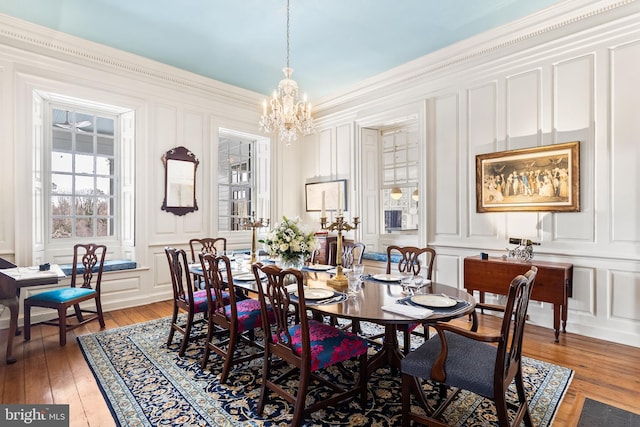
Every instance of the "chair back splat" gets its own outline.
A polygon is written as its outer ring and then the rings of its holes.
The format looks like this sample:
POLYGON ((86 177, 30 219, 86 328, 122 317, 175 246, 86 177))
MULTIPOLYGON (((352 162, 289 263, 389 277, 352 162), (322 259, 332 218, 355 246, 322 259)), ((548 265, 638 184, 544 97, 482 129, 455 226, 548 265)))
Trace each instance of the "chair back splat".
POLYGON ((436 254, 435 250, 427 247, 421 248, 410 246, 399 246, 391 245, 387 247, 387 256, 386 273, 391 275, 392 265, 392 255, 397 254, 401 256, 397 266, 399 272, 411 271, 417 276, 422 275, 427 279, 432 279, 433 266, 436 254), (421 255, 424 259, 424 262, 420 260, 421 255), (426 272, 423 272, 423 266, 426 272))
POLYGON ((190 337, 195 315, 199 313, 206 313, 208 309, 207 295, 205 290, 194 291, 194 289, 189 271, 187 256, 185 250, 167 247, 165 250, 170 272, 173 291, 173 307, 171 324, 167 343, 168 347, 172 342, 174 334, 176 331, 183 335, 182 345, 179 351, 180 357, 184 356, 188 343, 190 337), (187 312, 187 318, 185 323, 179 322, 178 317, 180 310, 187 312))
POLYGON ((433 324, 438 334, 438 338, 430 339, 406 356, 401 362, 403 402, 402 406, 403 426, 407 427, 413 421, 429 425, 447 425, 447 420, 443 418, 446 408, 463 389, 482 396, 494 402, 498 420, 500 427, 519 426, 523 420, 527 427, 531 427, 532 423, 523 382, 521 364, 523 339, 528 306, 537 271, 533 265, 526 274, 515 277, 510 284, 505 311, 500 330, 493 333, 479 333, 444 323, 433 324), (441 400, 435 409, 428 403, 421 384, 426 378, 439 383, 441 400), (507 390, 512 381, 516 384, 517 402, 508 401, 506 397, 507 390), (426 415, 411 411, 411 396, 416 396, 417 403, 424 408, 426 415), (446 386, 455 390, 447 395, 446 386), (511 420, 508 409, 512 409, 514 415, 511 420))
POLYGON ((258 406, 258 413, 262 414, 270 391, 274 392, 295 406, 290 426, 300 426, 306 416, 318 410, 358 397, 361 408, 365 411, 367 394, 367 341, 357 335, 311 319, 307 318, 307 306, 304 297, 303 275, 299 269, 282 269, 275 265, 264 265, 256 262, 252 267, 257 284, 261 284, 261 275, 266 275, 266 282, 262 281, 262 286, 258 286, 259 296, 263 318, 267 318, 269 306, 273 311, 274 321, 269 331, 265 333, 265 345, 261 394, 258 406), (357 374, 347 385, 333 377, 325 368, 348 362, 351 358, 357 360, 357 374), (325 399, 319 400, 307 406, 306 401, 310 386, 328 388, 332 394, 325 399), (291 368, 283 374, 273 362, 274 356, 283 361, 291 368), (295 374, 300 375, 297 386, 292 387, 290 379, 295 374), (289 283, 296 286, 295 298, 288 288, 289 283), (292 305, 297 308, 292 312, 292 305))
POLYGON ((77 328, 93 320, 98 320, 102 329, 105 327, 101 303, 101 283, 107 246, 90 243, 74 245, 73 265, 71 275, 70 287, 54 289, 33 295, 24 300, 24 310, 25 340, 30 340, 31 316, 30 318, 31 307, 35 306, 55 309, 59 312, 57 319, 41 322, 43 324, 57 326, 59 330, 59 339, 61 347, 66 344, 66 333, 70 330, 77 328), (95 309, 81 308, 80 303, 89 300, 95 300, 95 309), (70 307, 74 307, 74 311, 71 315, 66 313, 70 307), (76 321, 68 322, 69 318, 75 317, 76 321), (84 317, 87 312, 90 316, 84 317))
MULTIPOLYGON (((247 298, 234 287, 230 259, 224 255, 219 256, 209 253, 200 253, 199 257, 203 273, 209 308, 208 319, 208 329, 204 355, 201 364, 202 368, 206 368, 211 350, 224 358, 224 364, 220 379, 220 384, 226 384, 232 366, 263 356, 263 347, 255 341, 254 329, 262 327, 262 314, 259 301, 255 299, 247 298), (236 356, 237 345, 240 341, 258 348, 258 352, 250 352, 243 356, 236 356)), ((269 307, 269 320, 273 319, 272 313, 269 307)))
MULTIPOLYGON (((342 268, 351 268, 353 264, 361 264, 366 246, 363 242, 346 242, 342 241, 342 268)), ((329 248, 329 265, 337 265, 337 261, 336 257, 337 253, 337 242, 331 241, 329 248)))
MULTIPOLYGON (((412 272, 417 276, 421 275, 425 279, 433 280, 433 269, 436 253, 434 249, 426 247, 422 248, 411 246, 401 246, 391 245, 387 247, 387 255, 386 274, 392 274, 392 256, 400 254, 401 258, 397 264, 397 271, 401 273, 408 272, 412 272)), ((399 325, 398 329, 403 333, 403 352, 406 356, 410 350, 411 342, 411 335, 414 335, 426 338, 429 332, 428 327, 424 325, 424 332, 420 332, 415 330, 418 325, 418 323, 407 325, 399 325)))

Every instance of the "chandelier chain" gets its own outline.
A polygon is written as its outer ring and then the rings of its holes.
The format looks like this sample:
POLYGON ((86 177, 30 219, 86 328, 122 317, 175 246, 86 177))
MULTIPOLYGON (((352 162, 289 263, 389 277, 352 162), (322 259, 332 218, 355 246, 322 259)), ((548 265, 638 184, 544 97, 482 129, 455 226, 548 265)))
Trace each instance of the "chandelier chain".
POLYGON ((266 133, 277 132, 279 139, 289 145, 298 138, 298 134, 307 135, 314 131, 313 119, 311 115, 311 104, 306 101, 306 94, 303 100, 298 99, 298 85, 291 77, 293 70, 290 66, 290 0, 287 0, 286 43, 286 66, 283 70, 285 78, 280 81, 278 87, 274 92, 271 101, 263 101, 263 111, 259 123, 260 129, 266 133))

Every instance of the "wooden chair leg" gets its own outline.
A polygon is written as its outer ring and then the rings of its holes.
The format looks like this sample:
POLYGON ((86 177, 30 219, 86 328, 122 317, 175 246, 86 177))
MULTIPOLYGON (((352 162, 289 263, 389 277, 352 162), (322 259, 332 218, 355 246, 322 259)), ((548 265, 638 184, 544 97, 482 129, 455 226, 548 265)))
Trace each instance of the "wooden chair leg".
POLYGON ((169 334, 167 342, 167 346, 170 346, 172 342, 175 331, 175 327, 174 326, 177 320, 178 312, 178 308, 175 304, 174 307, 171 321, 169 334))
POLYGON ((96 298, 96 309, 98 317, 98 320, 102 330, 103 329, 107 326, 106 325, 104 319, 104 317, 101 304, 101 300, 98 296, 98 298, 96 298))
POLYGON ((59 332, 59 336, 60 346, 66 346, 66 332, 67 334, 66 321, 67 307, 64 306, 59 308, 58 312, 59 332))
POLYGON ((183 341, 179 352, 179 356, 182 357, 184 356, 188 343, 191 332, 194 317, 194 313, 189 313, 187 318, 187 322, 185 327, 183 341))

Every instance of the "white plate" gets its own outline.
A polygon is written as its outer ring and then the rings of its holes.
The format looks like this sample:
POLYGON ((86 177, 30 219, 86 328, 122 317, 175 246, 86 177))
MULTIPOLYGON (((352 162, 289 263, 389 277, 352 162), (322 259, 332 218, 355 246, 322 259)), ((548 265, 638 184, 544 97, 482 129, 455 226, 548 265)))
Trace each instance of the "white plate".
MULTIPOLYGON (((336 268, 332 268, 328 270, 327 269, 327 273, 332 274, 337 274, 337 270, 336 268)), ((352 269, 348 268, 343 268, 342 271, 343 273, 347 273, 352 271, 352 269)))
POLYGON ((315 264, 311 264, 307 266, 307 269, 311 270, 320 271, 326 271, 331 269, 335 267, 329 265, 315 264))
POLYGON ((245 273, 241 274, 238 274, 233 276, 234 281, 235 280, 244 281, 255 281, 255 277, 254 274, 250 273, 245 273))
MULTIPOLYGON (((304 297, 307 299, 317 300, 320 299, 329 298, 333 296, 334 292, 331 290, 319 288, 308 288, 304 290, 304 297)), ((298 292, 294 292, 295 295, 298 296, 298 292)))
POLYGON ((411 297, 411 301, 416 304, 423 306, 430 307, 451 307, 456 305, 457 301, 451 298, 441 295, 426 294, 422 295, 415 295, 411 297))
POLYGON ((376 280, 393 282, 398 282, 402 280, 402 276, 390 274, 376 274, 372 276, 376 280))

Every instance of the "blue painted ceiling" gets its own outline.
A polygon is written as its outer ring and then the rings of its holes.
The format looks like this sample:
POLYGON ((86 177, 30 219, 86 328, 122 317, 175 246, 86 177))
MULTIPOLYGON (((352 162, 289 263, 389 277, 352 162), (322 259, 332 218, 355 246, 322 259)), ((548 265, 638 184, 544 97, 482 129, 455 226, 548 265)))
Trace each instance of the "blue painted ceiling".
MULTIPOLYGON (((283 76, 282 69, 286 63, 286 0, 0 0, 0 12, 27 21, 145 57, 227 83, 267 95, 271 93, 283 76)), ((332 95, 358 82, 457 42, 567 0, 291 0, 291 47, 290 64, 294 71, 293 77, 311 99, 332 95)))

